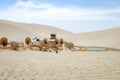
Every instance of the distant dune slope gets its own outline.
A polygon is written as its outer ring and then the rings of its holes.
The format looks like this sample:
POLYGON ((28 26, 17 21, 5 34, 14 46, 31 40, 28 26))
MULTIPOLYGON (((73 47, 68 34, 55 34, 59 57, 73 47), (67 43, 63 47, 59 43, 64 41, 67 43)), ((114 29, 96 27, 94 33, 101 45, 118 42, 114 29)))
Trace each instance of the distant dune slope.
POLYGON ((14 39, 18 40, 19 38, 19 40, 23 39, 27 36, 33 36, 31 37, 35 36, 42 37, 42 38, 49 37, 49 34, 54 33, 55 33, 59 36, 61 37, 65 37, 73 34, 73 33, 60 29, 50 26, 46 25, 34 24, 21 23, 9 21, 4 20, 0 20, 0 37, 5 36, 6 36, 10 39, 16 40, 14 39))
POLYGON ((1 22, 0 20, 0 37, 7 37, 11 40, 21 40, 19 41, 24 40, 22 39, 26 37, 24 36, 29 36, 33 34, 31 33, 30 32, 26 30, 21 28, 22 27, 17 27, 13 24, 6 22, 1 21, 3 22, 1 22))
POLYGON ((77 34, 77 36, 79 40, 78 44, 79 43, 81 45, 95 45, 96 47, 96 45, 100 46, 98 45, 103 46, 118 47, 120 47, 120 36, 119 38, 120 34, 120 27, 116 27, 118 28, 113 28, 105 30, 92 32, 85 33, 81 33, 77 34))
POLYGON ((31 24, 25 23, 14 22, 10 21, 0 20, 0 24, 5 24, 3 25, 8 24, 10 25, 8 26, 12 26, 10 27, 14 26, 18 27, 23 28, 33 33, 44 33, 42 32, 47 33, 49 33, 54 32, 60 34, 58 33, 63 34, 73 34, 71 32, 67 31, 57 28, 51 26, 38 24, 34 24, 30 23, 31 24))

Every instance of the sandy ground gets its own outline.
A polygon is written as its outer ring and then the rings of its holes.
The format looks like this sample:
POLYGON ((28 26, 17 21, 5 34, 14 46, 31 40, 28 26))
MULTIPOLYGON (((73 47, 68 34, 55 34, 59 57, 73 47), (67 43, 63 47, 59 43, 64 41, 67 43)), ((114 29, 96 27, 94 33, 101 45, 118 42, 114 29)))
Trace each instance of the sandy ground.
POLYGON ((120 52, 105 51, 97 52, 93 51, 89 52, 71 51, 66 50, 62 51, 57 54, 54 52, 48 52, 32 51, 28 50, 24 51, 17 51, 19 52, 13 51, 5 50, 0 52, 0 80, 120 80, 120 52))

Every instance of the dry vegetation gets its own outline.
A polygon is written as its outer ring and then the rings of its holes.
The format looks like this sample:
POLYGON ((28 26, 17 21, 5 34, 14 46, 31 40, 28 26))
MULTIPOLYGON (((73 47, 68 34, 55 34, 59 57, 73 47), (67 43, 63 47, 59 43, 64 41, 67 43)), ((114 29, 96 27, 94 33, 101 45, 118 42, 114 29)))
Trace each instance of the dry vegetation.
POLYGON ((26 37, 25 42, 28 46, 31 42, 31 38, 30 37, 26 37))
POLYGON ((10 48, 12 50, 25 50, 25 48, 30 48, 32 50, 38 50, 48 52, 56 51, 54 52, 59 53, 57 52, 63 50, 63 48, 68 49, 74 51, 80 50, 83 51, 89 51, 88 47, 89 48, 106 48, 104 49, 111 51, 109 50, 114 51, 120 51, 120 49, 114 48, 102 47, 100 47, 96 46, 98 47, 88 46, 77 46, 73 44, 75 43, 71 42, 67 42, 63 40, 63 38, 58 39, 57 37, 54 41, 51 42, 50 40, 49 42, 47 38, 45 38, 42 40, 36 41, 38 42, 33 42, 30 37, 26 37, 25 40, 26 45, 27 43, 27 47, 25 47, 24 42, 20 42, 12 41, 8 42, 8 38, 6 37, 2 37, 0 40, 0 48, 5 48, 3 49, 10 48), (10 45, 9 46, 9 47, 6 46, 10 45))
POLYGON ((65 42, 64 46, 69 49, 71 50, 74 49, 74 44, 71 42, 65 42))
POLYGON ((11 51, 12 50, 16 50, 16 51, 21 49, 24 50, 25 50, 24 43, 22 42, 18 42, 13 41, 9 42, 9 43, 11 51))
POLYGON ((7 48, 8 43, 8 39, 6 37, 2 37, 0 40, 0 44, 4 47, 2 48, 7 48))
POLYGON ((47 38, 44 38, 44 39, 37 43, 35 43, 31 42, 29 46, 30 46, 31 49, 35 48, 35 47, 41 51, 46 51, 50 52, 53 51, 58 52, 59 48, 59 47, 63 47, 63 42, 62 41, 64 40, 60 39, 60 42, 58 39, 54 39, 56 40, 51 42, 50 41, 49 42, 47 38))

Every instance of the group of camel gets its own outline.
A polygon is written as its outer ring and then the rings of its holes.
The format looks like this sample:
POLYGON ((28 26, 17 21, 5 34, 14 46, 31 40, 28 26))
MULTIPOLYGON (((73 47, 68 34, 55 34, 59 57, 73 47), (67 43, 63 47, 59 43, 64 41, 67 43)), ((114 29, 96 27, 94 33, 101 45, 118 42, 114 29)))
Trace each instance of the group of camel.
POLYGON ((74 44, 71 42, 66 42, 62 39, 64 38, 57 39, 57 38, 53 40, 50 40, 46 38, 42 40, 36 38, 32 39, 28 37, 25 39, 25 42, 21 42, 13 41, 8 42, 8 39, 5 37, 4 37, 0 39, 0 48, 1 50, 5 49, 18 50, 23 50, 27 49, 36 50, 36 49, 42 51, 49 52, 56 51, 54 52, 59 53, 57 52, 63 50, 63 48, 72 50, 74 48, 74 44))

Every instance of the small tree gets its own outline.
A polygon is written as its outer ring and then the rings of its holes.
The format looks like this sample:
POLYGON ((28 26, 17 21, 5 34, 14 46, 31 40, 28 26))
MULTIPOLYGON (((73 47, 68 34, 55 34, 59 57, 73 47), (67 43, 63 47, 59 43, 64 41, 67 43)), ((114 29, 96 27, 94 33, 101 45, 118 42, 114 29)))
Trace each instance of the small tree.
POLYGON ((60 40, 61 45, 62 43, 63 45, 63 41, 64 41, 62 37, 60 40))
POLYGON ((2 37, 0 40, 0 44, 4 47, 7 46, 8 42, 8 39, 6 37, 2 37))
POLYGON ((43 40, 46 45, 48 42, 47 38, 44 38, 43 40))
POLYGON ((1 38, 0 40, 0 49, 1 47, 1 38))
POLYGON ((31 38, 30 37, 26 37, 25 42, 28 46, 31 42, 31 38))
POLYGON ((54 42, 57 44, 58 44, 58 39, 56 38, 54 42))

